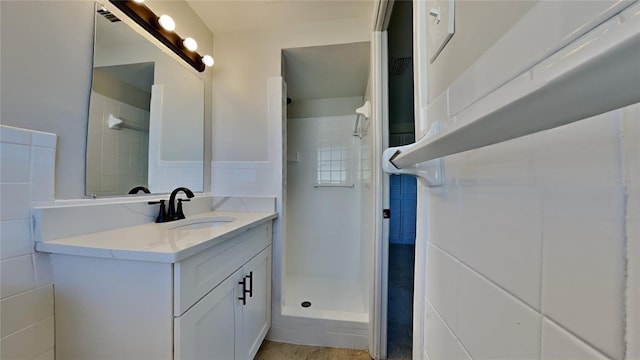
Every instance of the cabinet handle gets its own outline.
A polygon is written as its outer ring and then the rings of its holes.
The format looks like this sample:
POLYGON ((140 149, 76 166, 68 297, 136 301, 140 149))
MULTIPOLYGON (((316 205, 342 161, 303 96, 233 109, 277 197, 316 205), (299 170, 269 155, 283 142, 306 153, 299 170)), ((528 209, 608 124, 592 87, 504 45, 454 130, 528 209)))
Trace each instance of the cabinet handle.
POLYGON ((246 289, 246 278, 243 278, 243 280, 239 282, 239 285, 242 285, 242 296, 238 298, 238 299, 242 301, 243 305, 246 305, 246 293, 248 292, 246 289))
POLYGON ((245 276, 245 281, 247 277, 250 281, 250 285, 248 293, 249 293, 249 297, 252 297, 253 295, 253 273, 251 270, 250 274, 245 276))

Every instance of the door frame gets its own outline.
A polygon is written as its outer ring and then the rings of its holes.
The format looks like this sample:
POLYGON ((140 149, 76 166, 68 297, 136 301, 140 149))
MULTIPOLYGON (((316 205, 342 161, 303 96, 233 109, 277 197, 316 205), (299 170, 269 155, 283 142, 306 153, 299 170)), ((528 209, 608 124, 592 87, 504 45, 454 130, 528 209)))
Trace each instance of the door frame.
MULTIPOLYGON (((385 359, 387 355, 387 326, 389 221, 382 219, 381 210, 389 207, 389 176, 381 170, 382 153, 388 146, 389 133, 388 128, 389 121, 388 94, 388 52, 387 31, 392 11, 394 0, 377 0, 375 4, 372 39, 373 89, 375 131, 373 145, 374 178, 375 182, 374 217, 374 275, 373 298, 374 310, 371 317, 372 331, 370 342, 370 353, 373 359, 385 359)), ((427 79, 428 56, 427 52, 426 26, 428 14, 426 2, 419 0, 413 0, 413 58, 414 80, 414 108, 416 124, 416 140, 426 133, 427 79)), ((413 359, 423 359, 424 316, 423 301, 425 294, 425 284, 421 276, 414 276, 413 328, 413 359)), ((418 221, 416 232, 415 261, 414 274, 426 274, 426 227, 420 226, 418 221)), ((421 196, 419 190, 417 200, 417 219, 426 219, 426 200, 421 196)), ((418 178, 418 189, 424 188, 424 182, 418 178)))
POLYGON ((387 325, 388 281, 388 262, 389 220, 382 217, 382 210, 389 207, 389 175, 382 171, 382 153, 388 146, 388 55, 387 30, 394 0, 378 0, 374 6, 374 25, 372 33, 371 63, 372 67, 373 116, 372 137, 373 141, 372 164, 372 172, 374 188, 374 250, 374 258, 373 262, 374 272, 371 298, 372 302, 372 310, 370 314, 370 334, 369 349, 372 359, 387 359, 387 325))

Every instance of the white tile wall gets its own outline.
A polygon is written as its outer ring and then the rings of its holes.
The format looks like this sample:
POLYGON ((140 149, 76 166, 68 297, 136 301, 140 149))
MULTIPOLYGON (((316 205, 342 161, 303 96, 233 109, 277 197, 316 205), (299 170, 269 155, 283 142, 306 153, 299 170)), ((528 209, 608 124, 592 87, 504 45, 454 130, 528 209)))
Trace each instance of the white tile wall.
MULTIPOLYGON (((629 252, 626 248, 640 226, 634 200, 629 196, 634 190, 633 176, 640 151, 627 137, 638 137, 636 128, 626 125, 637 120, 639 104, 535 135, 523 140, 500 144, 445 158, 448 179, 444 189, 423 190, 429 198, 429 231, 425 302, 430 302, 472 358, 539 358, 543 359, 588 358, 625 359, 624 338, 633 339, 638 330, 632 326, 625 331, 625 323, 637 321, 625 316, 626 263, 636 261, 637 255, 629 252), (621 158, 621 146, 626 155, 621 158)), ((425 337, 425 350, 432 357, 429 350, 436 338, 425 337)), ((434 326, 427 317, 425 331, 434 326)))
POLYGON ((33 203, 49 203, 53 200, 56 135, 3 126, 0 126, 0 200, 2 204, 0 214, 0 359, 53 359, 54 336, 53 289, 48 255, 35 253, 30 227, 30 209, 33 203))
POLYGON ((465 266, 459 266, 459 284, 457 304, 457 334, 458 338, 474 359, 534 359, 539 358, 540 315, 514 297, 504 291, 465 266))
POLYGON ((454 258, 444 252, 432 244, 428 244, 427 251, 427 266, 426 295, 429 299, 429 304, 437 310, 443 320, 451 328, 455 330, 457 325, 456 316, 458 289, 458 268, 459 262, 454 258))
MULTIPOLYGON (((212 192, 217 197, 231 197, 223 206, 246 206, 238 203, 234 197, 242 197, 244 202, 247 197, 276 197, 276 210, 281 214, 291 212, 287 207, 287 189, 292 180, 292 176, 287 177, 287 129, 286 106, 283 102, 284 85, 282 77, 273 77, 268 79, 268 126, 267 130, 268 148, 265 161, 212 161, 212 192)), ((368 346, 368 323, 289 316, 282 316, 281 298, 285 297, 288 287, 281 285, 285 278, 282 270, 289 268, 290 259, 283 256, 289 249, 285 242, 286 222, 292 220, 279 217, 274 225, 273 262, 273 324, 267 338, 277 341, 295 342, 307 344, 364 349, 368 346)), ((361 197, 371 203, 373 189, 371 185, 370 138, 365 135, 362 142, 356 143, 356 147, 365 151, 354 157, 355 171, 352 178, 356 184, 356 189, 349 189, 355 196, 354 202, 359 203, 361 197)), ((366 254, 373 250, 368 246, 352 252, 356 264, 350 267, 353 271, 347 275, 357 281, 370 276, 370 268, 372 257, 367 258, 366 254)), ((331 256, 323 259, 314 255, 312 259, 326 268, 333 263, 331 256)), ((353 121, 353 116, 348 118, 344 133, 350 140, 353 121)), ((372 227, 358 221, 354 224, 358 231, 372 231, 372 227)), ((368 291, 365 286, 362 290, 362 302, 366 311, 368 307, 368 291)), ((298 151, 289 149, 288 154, 293 156, 298 151)), ((319 214, 329 218, 331 214, 319 214)), ((354 243, 359 244, 359 236, 354 243)))
POLYGON ((287 266, 287 275, 360 280, 360 253, 361 249, 360 232, 360 189, 354 185, 358 179, 360 158, 359 140, 351 135, 354 116, 336 116, 334 117, 288 119, 288 151, 299 153, 299 160, 287 163, 288 180, 287 185, 287 245, 285 251, 287 266), (327 149, 339 149, 347 159, 343 164, 347 174, 347 182, 354 187, 316 187, 322 152, 327 149))
POLYGON ((545 185, 543 223, 544 240, 543 263, 543 287, 542 300, 545 314, 596 346, 611 357, 619 359, 623 357, 624 280, 625 266, 625 241, 624 228, 625 196, 623 187, 610 179, 623 177, 620 155, 620 110, 574 124, 539 136, 541 146, 536 149, 536 167, 539 181, 545 185))
POLYGON ((145 128, 149 128, 149 112, 99 94, 92 91, 89 119, 87 157, 87 177, 86 190, 88 194, 95 193, 99 195, 120 195, 125 194, 132 188, 136 186, 148 186, 148 132, 122 128, 120 130, 108 129, 107 121, 110 114, 122 118, 135 125, 145 128))
MULTIPOLYGON (((443 322, 462 346, 455 358, 622 359, 640 359, 640 220, 640 103, 566 126, 444 158, 445 185, 441 188, 419 188, 420 195, 429 198, 426 218, 428 233, 422 240, 428 243, 427 270, 422 279, 426 286, 425 312, 435 311, 439 315, 422 320, 425 330, 441 327, 443 322), (454 295, 456 300, 453 312, 449 303, 454 295), (452 313, 456 316, 453 326, 448 319, 452 313), (452 275, 455 263, 458 269, 457 278, 452 275)), ((501 98, 510 96, 504 82, 513 78, 537 58, 545 57, 629 5, 634 7, 610 19, 608 23, 624 22, 639 14, 640 4, 622 1, 604 1, 599 3, 541 2, 509 31, 453 84, 441 97, 428 104, 429 119, 446 121, 445 128, 452 125, 463 110, 484 106, 488 97, 501 98), (540 19, 556 18, 551 27, 540 19)), ((433 351, 443 344, 438 337, 424 336, 423 352, 433 359, 433 351)))
POLYGON ((542 350, 541 359, 580 359, 584 360, 591 359, 607 359, 607 357, 597 351, 559 326, 555 324, 548 319, 544 319, 542 326, 542 350))
POLYGON ((424 341, 428 341, 431 346, 424 350, 430 360, 463 359, 457 355, 465 351, 461 347, 461 345, 454 334, 430 302, 426 300, 425 305, 425 316, 427 320, 426 327, 424 333, 424 341))
POLYGON ((640 257, 636 255, 640 253, 640 161, 637 160, 640 152, 640 106, 633 106, 625 109, 622 125, 622 144, 623 178, 616 180, 626 187, 627 201, 626 221, 627 257, 627 284, 626 299, 627 307, 626 354, 629 359, 640 359, 640 257))
POLYGON ((458 258, 468 265, 496 282, 532 306, 539 309, 540 277, 540 264, 542 237, 540 214, 541 210, 540 192, 534 188, 509 187, 505 186, 496 188, 468 186, 461 189, 461 198, 464 203, 460 212, 460 222, 462 230, 458 258), (478 216, 482 213, 487 216, 478 216))

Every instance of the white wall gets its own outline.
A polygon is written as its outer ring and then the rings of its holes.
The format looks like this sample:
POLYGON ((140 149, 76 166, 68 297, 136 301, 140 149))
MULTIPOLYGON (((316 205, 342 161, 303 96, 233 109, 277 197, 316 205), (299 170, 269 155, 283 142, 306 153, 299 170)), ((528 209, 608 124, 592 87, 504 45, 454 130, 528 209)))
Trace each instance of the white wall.
MULTIPOLYGON (((418 303, 424 316, 414 320, 425 328, 418 355, 434 359, 454 358, 493 359, 497 358, 580 359, 635 359, 638 355, 638 323, 637 272, 639 235, 640 219, 637 201, 640 127, 640 103, 559 128, 444 158, 445 184, 440 188, 419 187, 420 207, 419 228, 428 224, 427 231, 418 241, 426 244, 426 271, 417 275, 417 283, 426 286, 426 296, 418 303)), ((562 38, 562 31, 572 31, 569 24, 589 12, 588 7, 609 7, 611 2, 568 3, 540 2, 537 15, 543 14, 547 6, 562 19, 555 28, 537 31, 533 28, 519 28, 519 35, 508 40, 528 44, 538 39, 562 38)), ((471 89, 469 82, 456 82, 449 89, 450 102, 440 108, 437 99, 429 104, 430 120, 440 119, 453 120, 452 103, 461 101, 453 87, 470 89, 469 98, 491 91, 490 84, 479 83, 471 89)), ((500 72, 500 66, 515 65, 506 50, 483 60, 496 64, 491 71, 500 72)), ((469 31, 480 35, 485 27, 477 25, 469 31)), ((528 26, 538 26, 539 22, 528 21, 528 26)), ((491 2, 482 2, 489 7, 498 5, 491 2)))
POLYGON ((327 116, 335 116, 355 114, 355 109, 361 107, 363 103, 363 99, 362 96, 354 96, 354 97, 322 99, 315 99, 300 101, 294 101, 287 106, 287 110, 288 118, 301 118, 327 116))
POLYGON ((266 29, 216 34, 215 48, 216 64, 214 68, 215 85, 214 92, 214 161, 267 161, 268 139, 264 135, 268 132, 267 113, 267 78, 271 76, 281 76, 281 49, 369 41, 370 18, 352 18, 330 21, 316 22, 266 29))
POLYGON ((34 252, 34 243, 31 236, 30 223, 30 209, 33 201, 46 202, 53 200, 56 139, 55 135, 2 126, 0 130, 0 313, 1 320, 0 333, 0 358, 25 360, 34 359, 54 359, 54 319, 52 275, 48 255, 34 252))
MULTIPOLYGON (((0 1, 2 53, 0 61, 2 104, 0 112, 2 124, 48 132, 58 134, 58 152, 56 166, 56 199, 79 198, 84 196, 84 173, 87 121, 91 78, 93 43, 94 1, 0 1)), ((170 12, 181 28, 187 27, 194 36, 207 36, 199 43, 204 49, 212 47, 213 35, 184 1, 156 1, 163 11, 170 12)), ((210 163, 211 145, 211 72, 205 79, 205 168, 210 163)), ((207 169, 205 183, 206 191, 210 183, 207 169)))

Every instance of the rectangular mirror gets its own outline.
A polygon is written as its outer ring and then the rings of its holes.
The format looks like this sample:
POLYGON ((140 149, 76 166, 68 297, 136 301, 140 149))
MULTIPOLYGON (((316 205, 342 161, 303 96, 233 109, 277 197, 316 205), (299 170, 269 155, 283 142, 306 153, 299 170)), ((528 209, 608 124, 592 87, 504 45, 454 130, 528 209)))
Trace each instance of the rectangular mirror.
POLYGON ((179 62, 110 12, 102 4, 96 4, 93 79, 90 99, 88 124, 85 191, 87 196, 118 196, 125 195, 135 188, 146 188, 152 193, 167 193, 179 186, 185 186, 194 191, 203 191, 204 119, 204 82, 185 64, 179 62))

